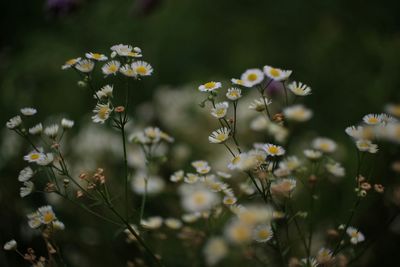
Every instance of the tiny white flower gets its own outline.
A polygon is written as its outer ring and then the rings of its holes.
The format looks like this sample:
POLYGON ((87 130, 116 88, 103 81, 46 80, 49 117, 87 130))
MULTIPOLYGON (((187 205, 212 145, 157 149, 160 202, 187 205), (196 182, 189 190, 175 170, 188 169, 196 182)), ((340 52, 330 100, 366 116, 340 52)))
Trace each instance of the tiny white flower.
POLYGON ((55 222, 54 220, 52 224, 53 228, 53 229, 58 230, 64 230, 65 228, 65 227, 64 223, 58 220, 55 220, 55 222))
POLYGON ((46 166, 53 162, 54 158, 54 155, 51 153, 46 153, 43 158, 39 159, 36 163, 39 165, 44 166, 46 166))
POLYGON ((249 84, 248 84, 244 81, 240 79, 238 79, 232 78, 231 80, 232 84, 238 85, 246 87, 250 87, 249 84))
POLYGON ((20 171, 18 178, 18 181, 23 182, 27 181, 31 179, 33 177, 34 173, 31 167, 28 166, 26 167, 20 171))
POLYGON ((298 82, 298 83, 294 81, 288 85, 288 89, 294 94, 297 96, 303 96, 310 95, 311 93, 311 88, 305 84, 298 82))
POLYGON ((28 129, 30 130, 28 130, 31 135, 34 135, 42 133, 43 129, 43 127, 41 123, 38 123, 38 124, 30 128, 28 129))
POLYGON ((356 141, 356 145, 359 151, 364 152, 368 152, 373 154, 378 152, 378 146, 377 144, 373 144, 370 140, 365 140, 361 139, 356 141))
POLYGON ((316 259, 317 259, 318 263, 323 264, 328 264, 333 258, 333 254, 332 250, 325 248, 321 248, 318 252, 316 259))
POLYGON ((151 65, 148 63, 144 61, 136 61, 131 64, 131 67, 136 75, 137 76, 149 76, 153 73, 153 69, 151 65))
POLYGON ((290 70, 284 70, 266 65, 267 66, 264 66, 263 70, 266 76, 276 81, 281 81, 285 80, 291 75, 292 71, 290 70))
POLYGON ((264 78, 264 73, 259 69, 255 68, 253 69, 249 69, 244 72, 241 76, 241 80, 245 83, 244 84, 248 85, 248 87, 252 87, 262 82, 264 78))
POLYGON ((337 177, 343 177, 345 174, 345 169, 339 164, 341 163, 329 163, 325 165, 325 166, 328 171, 328 172, 337 177))
POLYGON ((162 225, 163 221, 162 217, 158 216, 153 216, 155 217, 150 217, 146 219, 142 219, 140 223, 144 228, 153 230, 156 229, 160 228, 162 225))
POLYGON ((17 247, 17 242, 13 239, 9 241, 4 244, 3 249, 8 251, 15 250, 17 247))
POLYGON ((242 97, 241 92, 242 91, 238 88, 236 88, 232 87, 234 88, 229 88, 226 94, 226 96, 229 100, 234 101, 235 101, 242 97))
POLYGON ((357 229, 351 226, 347 228, 346 232, 349 236, 350 238, 350 242, 355 245, 359 243, 364 241, 365 239, 364 235, 357 229))
POLYGON ((229 137, 230 131, 228 128, 224 127, 219 129, 218 129, 212 132, 208 139, 210 143, 222 143, 226 141, 229 137))
POLYGON ((23 108, 20 110, 23 115, 27 116, 31 116, 36 114, 37 112, 38 111, 34 108, 28 107, 24 108, 23 108))
POLYGON ((181 181, 184 177, 184 171, 182 170, 181 170, 174 172, 170 177, 170 181, 172 182, 176 182, 174 183, 181 181))
POLYGON ((313 113, 310 109, 305 108, 303 105, 299 104, 300 105, 295 105, 288 107, 286 107, 283 111, 284 116, 289 120, 297 121, 299 122, 303 122, 308 120, 312 117, 313 113))
POLYGON ((44 129, 44 134, 53 139, 57 136, 59 128, 60 127, 56 124, 54 124, 49 126, 44 129))
POLYGON ((11 118, 7 121, 6 126, 7 128, 12 130, 13 129, 17 128, 18 127, 22 124, 22 120, 20 116, 18 115, 16 116, 11 118))
POLYGON ((108 62, 102 66, 102 72, 107 76, 113 74, 111 75, 116 75, 120 67, 121 63, 119 61, 113 60, 108 62))
POLYGON ((216 118, 220 119, 225 117, 227 113, 227 111, 229 107, 229 103, 225 101, 220 103, 215 104, 215 107, 211 109, 211 114, 216 118))
POLYGON ((129 64, 125 64, 125 65, 121 67, 119 71, 124 75, 128 77, 136 77, 136 73, 129 64))
POLYGON ((29 162, 32 163, 36 163, 41 160, 45 158, 45 154, 43 152, 39 152, 35 150, 33 151, 32 151, 28 154, 24 156, 24 160, 29 162))
POLYGON ((106 61, 108 59, 107 56, 104 55, 99 53, 95 53, 89 52, 91 53, 86 53, 85 56, 89 59, 91 59, 99 61, 106 61))
POLYGON ((165 224, 168 228, 176 230, 182 227, 182 225, 183 225, 181 221, 175 218, 166 218, 164 221, 165 224))
POLYGON ((117 44, 119 45, 114 45, 109 49, 114 52, 120 56, 128 56, 132 51, 133 47, 129 45, 117 44))
POLYGON ((72 120, 68 120, 70 119, 63 118, 61 121, 61 126, 65 129, 69 129, 73 127, 74 125, 74 121, 72 120))
POLYGON ((196 174, 191 173, 187 173, 185 177, 184 178, 184 182, 189 184, 193 184, 197 182, 198 182, 199 178, 200 177, 196 174))
POLYGON ((281 156, 285 154, 285 149, 282 147, 281 146, 268 143, 262 146, 262 149, 270 156, 281 156))
POLYGON ((93 122, 103 124, 109 117, 112 111, 112 110, 109 105, 109 103, 105 104, 103 104, 97 103, 97 104, 94 110, 92 111, 96 114, 92 117, 93 122))
POLYGON ((97 98, 101 99, 105 98, 109 98, 113 97, 113 85, 106 85, 101 88, 101 89, 97 91, 93 97, 97 99, 97 98))
POLYGON ((76 69, 84 73, 88 73, 92 71, 94 67, 94 62, 90 60, 85 59, 83 60, 78 62, 75 66, 76 69))
POLYGON ((39 217, 42 224, 49 224, 56 220, 57 219, 55 214, 51 206, 47 205, 48 206, 43 206, 39 208, 38 207, 38 212, 40 215, 40 217, 39 217))
POLYGON ((228 253, 229 249, 224 239, 219 237, 213 237, 209 238, 204 247, 203 251, 207 265, 208 266, 212 266, 217 265, 217 263, 221 261, 228 253))
POLYGON ((317 150, 319 150, 325 153, 331 153, 335 151, 337 147, 337 144, 332 140, 328 138, 322 137, 317 137, 319 138, 315 138, 312 143, 312 147, 317 150))
POLYGON ((369 125, 377 125, 381 123, 382 121, 382 119, 380 115, 376 114, 368 114, 364 116, 363 119, 364 122, 369 125))
POLYGON ((32 193, 34 189, 34 183, 30 181, 26 181, 22 183, 24 184, 23 185, 20 189, 20 197, 22 198, 32 193))
POLYGON ((74 58, 66 61, 64 64, 65 65, 62 65, 61 69, 63 70, 71 68, 73 66, 78 63, 81 59, 79 56, 78 58, 74 58))
POLYGON ((265 97, 263 98, 256 99, 249 105, 249 109, 254 110, 258 112, 261 112, 265 110, 267 108, 265 107, 269 105, 273 102, 272 101, 265 97))
POLYGON ((322 152, 321 152, 317 150, 316 150, 307 149, 303 151, 304 155, 309 159, 312 160, 316 160, 321 158, 322 156, 322 152))
POLYGON ((221 87, 222 86, 221 82, 217 82, 211 81, 209 82, 208 82, 199 86, 198 89, 202 92, 210 92, 215 90, 221 87))
POLYGON ((267 242, 268 241, 273 237, 273 233, 272 229, 270 225, 262 224, 263 225, 258 225, 253 231, 253 239, 258 242, 261 243, 267 242))
POLYGON ((42 224, 42 222, 40 218, 41 216, 39 212, 37 211, 34 212, 27 215, 28 220, 28 224, 31 228, 35 229, 41 226, 42 224))

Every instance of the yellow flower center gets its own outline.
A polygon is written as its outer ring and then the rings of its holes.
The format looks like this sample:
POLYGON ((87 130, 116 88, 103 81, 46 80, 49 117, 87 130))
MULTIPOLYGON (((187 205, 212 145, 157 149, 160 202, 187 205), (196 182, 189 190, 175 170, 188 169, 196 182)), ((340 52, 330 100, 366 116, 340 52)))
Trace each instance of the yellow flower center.
POLYGON ((273 154, 277 154, 279 151, 278 147, 274 146, 270 146, 268 149, 269 153, 273 154))
POLYGON ((270 72, 271 76, 275 77, 279 77, 281 73, 278 69, 272 68, 271 67, 270 72))
POLYGON ((270 232, 266 229, 263 229, 258 232, 258 237, 261 239, 266 239, 270 236, 270 232))
POLYGON ((50 212, 48 212, 43 215, 43 220, 45 223, 49 223, 53 221, 54 219, 54 214, 50 212))
POLYGON ((136 68, 136 72, 141 75, 145 75, 147 72, 147 68, 143 66, 139 66, 136 68))
POLYGON ((216 83, 214 82, 209 82, 205 84, 204 83, 204 87, 209 90, 213 89, 216 85, 216 83))
POLYGON ((40 155, 36 153, 35 154, 31 154, 30 157, 32 160, 36 160, 39 159, 40 155))
POLYGON ((252 82, 256 80, 257 80, 258 76, 256 74, 252 73, 248 75, 247 78, 248 80, 252 82))
POLYGON ((71 59, 65 62, 67 63, 64 64, 69 65, 74 65, 76 63, 76 59, 71 59))
POLYGON ((250 234, 248 228, 245 226, 240 225, 234 229, 232 234, 233 234, 234 239, 238 241, 244 241, 248 239, 250 234))
POLYGON ((115 72, 119 69, 118 68, 116 65, 112 64, 113 65, 110 65, 108 69, 109 69, 110 72, 115 72))
POLYGON ((371 117, 368 119, 369 123, 374 124, 375 124, 379 122, 378 118, 374 117, 371 117))
POLYGON ((194 195, 194 202, 199 205, 201 205, 205 203, 206 202, 206 198, 204 194, 200 193, 198 193, 194 195))
POLYGON ((220 117, 225 115, 225 109, 217 109, 216 111, 216 115, 220 117))
POLYGON ((328 143, 321 143, 320 145, 320 149, 324 151, 326 151, 330 150, 331 147, 330 146, 328 143))
POLYGON ((98 112, 98 117, 102 119, 106 119, 108 115, 109 111, 109 108, 107 107, 101 107, 98 112))
POLYGON ((92 56, 94 59, 99 59, 103 56, 102 55, 97 53, 93 53, 92 56))
POLYGON ((226 139, 226 135, 222 133, 221 133, 217 135, 216 138, 218 140, 222 142, 223 141, 226 139))

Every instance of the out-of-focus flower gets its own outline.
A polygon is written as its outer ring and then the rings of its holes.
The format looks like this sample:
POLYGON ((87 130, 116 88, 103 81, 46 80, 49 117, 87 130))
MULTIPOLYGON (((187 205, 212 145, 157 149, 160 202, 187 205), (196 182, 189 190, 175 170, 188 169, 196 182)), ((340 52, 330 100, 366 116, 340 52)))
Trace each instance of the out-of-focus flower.
POLYGON ((24 108, 23 108, 20 110, 23 115, 27 116, 31 116, 36 114, 37 112, 38 111, 34 108, 28 107, 24 108))
POLYGON ((43 127, 41 123, 39 123, 34 126, 30 128, 28 129, 30 130, 28 130, 31 135, 34 135, 42 133, 43 129, 43 127))
POLYGON ((370 140, 357 140, 356 143, 356 145, 359 151, 363 152, 376 153, 378 152, 378 146, 377 144, 373 144, 370 140))
POLYGON ((269 105, 273 102, 272 101, 265 97, 263 98, 256 99, 249 105, 249 109, 254 110, 258 112, 261 112, 265 110, 267 108, 265 107, 269 105))
POLYGON ((31 179, 33 177, 34 173, 31 167, 28 166, 26 167, 20 171, 18 178, 18 181, 23 182, 27 181, 31 179))
POLYGON ((22 124, 22 120, 20 116, 18 115, 16 116, 11 118, 7 121, 6 126, 7 128, 12 130, 18 127, 22 124))
POLYGON ((309 120, 312 116, 313 114, 311 110, 307 108, 300 104, 292 106, 289 107, 286 107, 283 111, 284 116, 289 120, 297 121, 299 122, 303 122, 309 120))
POLYGON ((346 229, 346 233, 348 234, 350 238, 350 242, 355 245, 359 243, 364 241, 365 239, 364 235, 357 229, 351 226, 346 229))
POLYGON ((258 242, 261 243, 267 242, 268 241, 273 237, 273 233, 272 229, 270 225, 262 224, 260 225, 258 225, 253 231, 253 239, 258 242))
POLYGON ((9 251, 17 249, 17 242, 13 239, 9 241, 4 244, 3 249, 9 251))
POLYGON ((73 127, 74 125, 74 121, 72 120, 68 120, 70 119, 63 118, 61 121, 61 126, 65 129, 69 129, 73 127))
POLYGON ((292 71, 290 70, 284 70, 266 65, 267 66, 264 66, 263 70, 266 76, 273 80, 277 81, 281 81, 285 80, 291 75, 292 71))
POLYGON ((91 60, 84 59, 76 63, 74 67, 78 70, 84 73, 88 73, 92 71, 94 67, 95 63, 91 60))
POLYGON ((332 140, 328 138, 322 137, 317 137, 319 138, 315 138, 312 142, 312 147, 315 149, 325 153, 331 153, 335 151, 337 147, 337 144, 332 140))
POLYGON ((74 58, 67 60, 61 68, 62 68, 62 70, 68 69, 72 67, 78 63, 81 59, 81 57, 77 57, 79 58, 74 58))
POLYGON ((345 170, 340 164, 340 163, 335 162, 337 163, 329 163, 325 165, 326 168, 328 172, 337 177, 343 177, 345 174, 345 170))
POLYGON ((310 95, 311 93, 311 88, 305 84, 304 84, 300 82, 296 82, 294 81, 288 85, 288 89, 294 94, 297 96, 303 96, 310 95))
POLYGON ((212 237, 207 240, 207 241, 204 247, 203 251, 207 265, 211 266, 215 265, 227 255, 229 251, 228 247, 226 243, 223 238, 219 237, 212 237))
POLYGON ((224 102, 218 103, 216 103, 214 108, 211 109, 211 115, 215 117, 216 118, 220 119, 225 117, 227 113, 227 111, 229 107, 229 103, 225 101, 224 102))

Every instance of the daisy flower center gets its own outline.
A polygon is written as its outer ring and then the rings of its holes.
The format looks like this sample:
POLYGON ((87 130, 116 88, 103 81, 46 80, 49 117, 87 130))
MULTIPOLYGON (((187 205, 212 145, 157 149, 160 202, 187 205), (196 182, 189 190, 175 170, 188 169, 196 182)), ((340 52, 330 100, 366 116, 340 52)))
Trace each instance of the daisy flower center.
POLYGON ((98 116, 102 119, 106 119, 107 116, 109 111, 108 107, 101 107, 98 112, 98 116))
POLYGON ((220 141, 224 141, 226 137, 226 135, 222 133, 221 133, 217 135, 216 138, 216 139, 220 141))
POLYGON ((95 59, 100 59, 101 58, 101 54, 95 53, 91 56, 95 59))
POLYGON ((258 76, 256 74, 252 73, 248 75, 247 78, 249 81, 253 81, 257 80, 258 76))
POLYGON ((375 117, 371 117, 368 119, 369 123, 374 123, 372 124, 378 123, 378 119, 375 117))
POLYGON ((280 76, 280 71, 277 69, 273 68, 270 70, 270 74, 274 77, 276 77, 280 76))
POLYGON ((270 236, 270 232, 268 230, 264 229, 262 231, 261 229, 258 233, 259 238, 264 239, 268 238, 270 236))
POLYGON ((136 68, 136 72, 142 75, 143 75, 147 73, 147 68, 143 66, 140 66, 136 68))
POLYGON ((211 90, 209 89, 213 89, 215 86, 216 85, 215 82, 209 82, 205 84, 204 83, 205 88, 211 90))
POLYGON ((35 154, 31 154, 30 157, 32 160, 36 160, 39 159, 40 155, 36 153, 35 154))
POLYGON ((268 148, 269 153, 273 154, 277 154, 279 151, 279 150, 276 146, 272 146, 268 148))
POLYGON ((117 66, 113 64, 114 65, 110 65, 109 67, 109 71, 114 72, 116 72, 118 68, 117 67, 117 66))
POLYGON ((43 220, 45 223, 49 223, 53 221, 54 217, 54 214, 47 212, 49 213, 45 213, 43 216, 43 220))
POLYGON ((199 205, 201 205, 205 203, 206 201, 206 197, 202 194, 196 194, 194 197, 194 202, 199 205))

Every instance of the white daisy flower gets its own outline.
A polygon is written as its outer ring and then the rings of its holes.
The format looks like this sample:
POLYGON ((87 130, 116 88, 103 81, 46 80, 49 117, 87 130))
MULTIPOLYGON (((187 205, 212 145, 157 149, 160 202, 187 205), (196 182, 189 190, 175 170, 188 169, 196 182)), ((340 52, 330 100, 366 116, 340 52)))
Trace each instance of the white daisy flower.
POLYGON ((109 49, 114 52, 120 56, 128 56, 132 51, 133 47, 129 45, 117 44, 119 45, 114 45, 109 49))
POLYGON ((23 185, 20 189, 20 197, 22 198, 32 193, 34 189, 34 183, 30 181, 26 181, 22 183, 24 184, 23 185))
POLYGON ((285 80, 291 75, 292 71, 290 70, 284 70, 266 65, 267 66, 264 66, 263 70, 266 76, 276 81, 281 81, 285 80))
POLYGON ((289 179, 283 178, 285 179, 279 179, 271 183, 271 192, 272 194, 285 197, 289 197, 290 195, 296 187, 297 184, 295 179, 289 179))
POLYGON ((28 130, 31 135, 34 135, 42 133, 43 129, 42 123, 38 123, 38 124, 30 128, 28 129, 30 130, 28 130))
POLYGON ((152 176, 148 177, 143 173, 138 173, 132 180, 131 185, 132 189, 136 194, 143 195, 146 189, 147 194, 150 195, 154 195, 159 193, 163 191, 165 187, 165 183, 164 180, 157 176, 152 176))
POLYGON ((120 68, 120 72, 124 75, 128 77, 136 77, 136 73, 135 72, 131 67, 129 64, 126 64, 120 68))
POLYGON ((31 116, 36 114, 37 112, 38 111, 34 108, 28 107, 24 108, 23 107, 20 111, 23 115, 27 116, 31 116))
POLYGON ((172 182, 176 182, 174 183, 181 181, 184 177, 184 171, 182 170, 181 170, 174 172, 170 177, 170 181, 172 182))
POLYGON ((308 120, 312 117, 313 113, 310 109, 308 109, 302 105, 300 103, 299 105, 295 105, 288 107, 286 107, 283 111, 284 116, 289 120, 297 121, 299 122, 303 122, 308 120))
POLYGON ((185 177, 184 178, 184 182, 189 184, 193 184, 197 182, 198 182, 198 181, 200 177, 196 174, 191 173, 187 173, 185 177))
POLYGON ((184 193, 181 200, 182 206, 185 210, 185 211, 193 213, 196 212, 201 212, 208 211, 211 209, 218 203, 219 199, 217 194, 213 192, 202 186, 194 186, 195 188, 188 193, 184 193))
POLYGON ((244 72, 241 76, 241 80, 245 83, 244 84, 248 85, 248 87, 252 87, 259 84, 263 81, 264 77, 264 73, 259 69, 255 68, 251 69, 249 69, 244 72))
POLYGON ((244 81, 240 79, 238 79, 232 78, 231 81, 233 84, 242 86, 247 87, 252 87, 244 81))
POLYGON ((112 111, 112 110, 107 102, 107 104, 103 104, 97 103, 97 104, 94 110, 92 112, 96 114, 92 117, 93 122, 103 124, 109 117, 112 111))
POLYGON ((331 153, 335 151, 337 147, 337 144, 332 140, 328 138, 322 137, 317 137, 319 138, 315 138, 312 143, 312 147, 317 150, 319 150, 325 153, 331 153))
POLYGON ((359 139, 363 138, 365 132, 365 128, 362 126, 350 126, 345 129, 346 134, 355 139, 359 139))
POLYGON ((234 220, 226 226, 225 231, 225 235, 229 241, 235 244, 244 244, 249 243, 252 239, 253 235, 252 234, 252 226, 242 222, 238 220, 234 220))
POLYGON ((171 229, 176 230, 182 227, 183 224, 182 223, 179 219, 173 218, 166 218, 164 221, 164 223, 167 227, 171 229))
POLYGON ((22 124, 22 120, 20 116, 18 115, 16 116, 11 118, 6 122, 6 126, 7 128, 12 130, 13 129, 17 128, 18 127, 22 124))
POLYGON ((297 169, 301 166, 301 161, 297 158, 299 157, 294 156, 290 156, 283 160, 284 161, 279 162, 279 167, 284 169, 288 169, 289 171, 293 171, 297 169))
POLYGON ((13 239, 9 241, 4 244, 3 249, 9 251, 18 249, 17 248, 17 242, 13 239))
POLYGON ((238 88, 236 88, 232 87, 234 88, 229 88, 226 94, 226 96, 229 100, 234 101, 235 101, 242 97, 241 92, 242 91, 238 88))
POLYGON ((311 94, 311 88, 305 84, 304 84, 300 82, 296 82, 294 81, 288 85, 288 89, 294 94, 297 96, 306 96, 311 94))
POLYGON ((229 250, 229 249, 224 239, 219 237, 212 237, 207 240, 207 241, 203 249, 203 251, 207 265, 207 266, 211 266, 215 265, 219 262, 228 254, 229 250))
POLYGON ((153 73, 153 69, 151 65, 148 63, 144 61, 136 61, 131 64, 131 67, 136 75, 137 76, 149 76, 153 73))
POLYGON ((99 53, 94 53, 90 52, 85 54, 86 58, 91 59, 98 61, 106 61, 108 59, 107 56, 104 55, 99 53))
POLYGON ((74 121, 72 120, 68 120, 70 119, 63 118, 61 121, 61 126, 65 129, 69 129, 73 127, 74 125, 74 121))
POLYGON ((92 71, 95 65, 93 61, 84 59, 84 60, 79 61, 75 66, 75 68, 79 71, 83 72, 84 73, 88 73, 92 71))
POLYGON ((372 153, 373 154, 378 152, 378 146, 377 144, 373 144, 370 140, 365 140, 361 139, 356 141, 356 145, 359 151, 372 153))
POLYGON ((285 149, 282 147, 281 146, 268 143, 262 145, 262 149, 270 156, 281 156, 285 154, 285 149))
POLYGON ((39 165, 44 166, 46 166, 53 162, 54 158, 54 155, 51 153, 46 153, 43 158, 39 159, 36 163, 39 165))
POLYGON ((56 138, 57 135, 59 130, 59 126, 56 124, 54 124, 49 126, 44 129, 44 134, 53 139, 56 138))
POLYGON ((64 230, 65 228, 65 227, 64 223, 58 220, 55 221, 54 220, 52 224, 53 228, 53 229, 58 230, 64 230))
POLYGON ((359 243, 364 241, 365 239, 364 235, 357 229, 351 226, 347 228, 346 232, 349 236, 350 238, 350 242, 355 245, 359 243))
POLYGON ((35 150, 33 151, 32 151, 28 154, 24 156, 24 160, 30 162, 30 163, 34 163, 44 159, 45 158, 45 154, 41 152, 35 150))
POLYGON ((158 216, 153 216, 155 217, 150 217, 146 219, 142 219, 140 223, 144 228, 153 230, 156 229, 160 228, 162 225, 163 221, 162 217, 158 216))
POLYGON ((237 202, 237 198, 234 196, 227 195, 225 196, 224 196, 223 200, 223 204, 228 205, 233 205, 237 202))
POLYGON ((103 65, 101 69, 102 69, 103 74, 105 74, 107 76, 112 74, 115 75, 118 71, 121 65, 120 61, 112 60, 103 65))
POLYGON ((31 167, 28 166, 26 167, 20 171, 18 178, 18 181, 23 182, 30 180, 33 177, 34 173, 34 172, 31 167))
POLYGON ((211 109, 211 115, 215 117, 216 118, 220 119, 225 117, 227 113, 227 111, 229 107, 229 103, 225 101, 220 103, 215 104, 215 107, 211 109))
POLYGON ((232 158, 230 162, 227 167, 229 168, 227 169, 234 170, 239 169, 240 162, 241 162, 243 157, 247 156, 247 154, 246 153, 242 153, 232 158))
POLYGON ((369 125, 377 125, 381 123, 382 123, 382 119, 380 115, 376 114, 368 114, 364 116, 363 119, 364 122, 369 125))
POLYGON ((39 208, 38 207, 38 212, 40 215, 40 219, 43 225, 44 224, 49 224, 56 220, 57 219, 55 214, 51 206, 47 205, 48 206, 43 206, 39 208))
POLYGON ((93 97, 96 99, 98 98, 101 99, 112 98, 113 96, 113 85, 106 85, 101 88, 101 89, 97 91, 93 97))
POLYGON ((325 248, 321 248, 318 252, 316 258, 318 262, 319 263, 325 265, 323 264, 328 264, 333 258, 333 254, 332 250, 325 248))
POLYGON ((328 172, 337 177, 341 177, 345 176, 345 170, 340 164, 340 163, 335 162, 337 163, 329 163, 325 165, 326 168, 328 172))
POLYGON ((209 82, 208 82, 199 86, 198 89, 202 92, 210 92, 215 90, 221 87, 222 86, 221 82, 217 82, 211 81, 209 82))
POLYGON ((258 242, 261 243, 267 242, 268 241, 273 237, 273 233, 272 229, 270 225, 262 224, 263 225, 258 225, 253 231, 253 239, 258 242))
POLYGON ((228 128, 224 127, 219 129, 218 129, 212 132, 208 139, 210 143, 222 143, 226 141, 229 137, 230 133, 230 131, 228 128))
POLYGON ((42 224, 41 218, 41 214, 37 211, 34 212, 27 215, 28 220, 28 224, 31 228, 35 229, 41 226, 42 224))
POLYGON ((61 68, 63 70, 68 69, 72 67, 80 61, 82 59, 79 57, 77 58, 75 58, 67 60, 61 68))
POLYGON ((321 158, 322 156, 322 152, 321 152, 317 150, 307 149, 303 151, 304 154, 308 159, 312 160, 316 160, 321 158))
POLYGON ((267 106, 269 105, 273 102, 266 97, 263 98, 256 99, 249 105, 249 109, 254 110, 258 112, 261 112, 265 110, 266 108, 266 104, 267 106))

